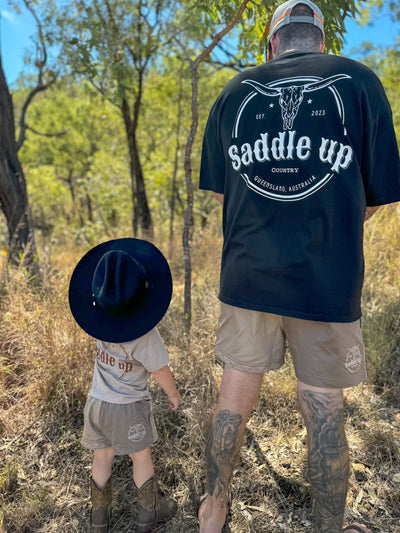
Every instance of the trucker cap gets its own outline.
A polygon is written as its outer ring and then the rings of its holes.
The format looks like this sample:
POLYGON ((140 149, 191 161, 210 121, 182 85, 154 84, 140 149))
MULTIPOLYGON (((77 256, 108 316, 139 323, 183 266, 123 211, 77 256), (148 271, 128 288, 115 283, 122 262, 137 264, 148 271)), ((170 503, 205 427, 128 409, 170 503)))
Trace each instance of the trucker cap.
POLYGON ((271 21, 269 35, 269 39, 281 28, 286 25, 292 23, 308 23, 317 27, 321 30, 323 38, 325 38, 324 25, 324 19, 321 11, 311 0, 290 0, 280 5, 275 11, 271 21), (291 14, 293 9, 300 4, 307 5, 313 12, 313 16, 304 15, 300 16, 292 16, 291 14))

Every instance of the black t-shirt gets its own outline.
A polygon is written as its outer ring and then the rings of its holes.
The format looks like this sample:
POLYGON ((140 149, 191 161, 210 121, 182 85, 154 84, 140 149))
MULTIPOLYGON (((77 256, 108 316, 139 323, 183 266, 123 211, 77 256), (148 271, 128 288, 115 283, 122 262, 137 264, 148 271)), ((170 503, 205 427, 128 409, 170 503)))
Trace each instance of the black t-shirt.
POLYGON ((344 57, 315 53, 289 53, 270 62, 250 69, 234 77, 222 91, 211 111, 204 136, 200 181, 200 188, 224 194, 223 219, 224 241, 221 268, 220 300, 234 306, 282 315, 318 321, 351 322, 361 317, 360 304, 364 270, 363 249, 363 225, 366 206, 377 206, 400 200, 400 163, 390 107, 381 83, 375 74, 362 64, 344 57))

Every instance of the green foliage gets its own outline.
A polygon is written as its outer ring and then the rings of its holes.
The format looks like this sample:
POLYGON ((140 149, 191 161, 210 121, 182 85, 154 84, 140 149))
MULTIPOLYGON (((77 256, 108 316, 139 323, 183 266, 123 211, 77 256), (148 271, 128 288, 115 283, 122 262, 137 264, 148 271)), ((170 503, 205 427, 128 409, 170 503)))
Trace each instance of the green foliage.
POLYGON ((124 134, 120 118, 115 112, 114 108, 86 85, 72 85, 65 78, 56 86, 43 95, 32 105, 29 115, 29 124, 34 130, 46 134, 46 136, 29 133, 20 153, 21 160, 24 165, 35 225, 49 239, 54 233, 75 232, 81 234, 86 225, 100 224, 105 231, 112 231, 117 224, 126 221, 131 206, 127 159, 124 134))
MULTIPOLYGON (((62 77, 55 86, 35 100, 30 109, 28 117, 28 125, 42 135, 28 131, 26 140, 20 152, 20 157, 25 171, 34 223, 39 236, 47 243, 74 235, 78 241, 93 243, 103 234, 112 236, 122 231, 129 236, 131 229, 131 187, 125 131, 120 115, 114 106, 104 99, 86 83, 79 83, 62 77)), ((170 213, 175 154, 177 149, 177 182, 175 212, 178 221, 182 219, 185 206, 185 185, 183 165, 184 149, 190 126, 190 73, 186 63, 174 57, 166 58, 160 68, 151 69, 147 80, 138 134, 144 171, 146 176, 150 206, 158 226, 167 227, 170 213)), ((199 130, 203 131, 211 106, 221 89, 234 73, 230 70, 213 71, 206 65, 202 65, 199 89, 199 130)), ((196 197, 195 211, 204 223, 208 214, 217 208, 210 195, 199 193, 196 197)), ((194 146, 192 162, 194 175, 199 175, 201 144, 200 140, 194 146)), ((15 106, 21 108, 27 89, 21 88, 13 94, 15 106)))
POLYGON ((115 104, 119 106, 124 98, 130 99, 132 95, 136 98, 139 90, 138 86, 141 79, 155 61, 170 37, 168 30, 176 13, 176 4, 170 0, 153 0, 146 2, 139 1, 117 0, 112 3, 96 0, 86 1, 74 0, 59 12, 57 23, 61 29, 60 42, 63 47, 67 66, 76 74, 85 76, 95 85, 97 89, 115 104))
MULTIPOLYGON (((238 58, 247 60, 249 62, 255 59, 259 62, 263 61, 265 48, 267 43, 269 24, 274 11, 282 2, 282 0, 262 0, 258 3, 250 2, 248 5, 238 26, 237 32, 238 38, 238 58)), ((357 1, 353 0, 338 0, 334 2, 330 0, 316 0, 324 15, 325 21, 326 47, 328 51, 339 53, 343 45, 343 39, 345 32, 344 19, 349 16, 355 17, 358 5, 363 5, 366 0, 357 1)), ((200 2, 214 20, 224 26, 233 16, 242 2, 238 1, 230 2, 221 0, 217 2, 207 1, 200 2)))
MULTIPOLYGON (((172 181, 177 163, 175 210, 178 217, 182 219, 186 195, 183 164, 184 150, 190 127, 191 105, 191 78, 182 43, 193 58, 203 49, 208 40, 233 18, 242 2, 238 0, 232 1, 185 0, 177 4, 168 0, 147 2, 116 0, 107 12, 108 3, 100 0, 74 1, 60 5, 54 25, 47 30, 52 43, 58 27, 58 44, 63 46, 63 65, 75 74, 75 81, 65 76, 49 91, 37 97, 28 114, 27 121, 30 127, 42 133, 58 135, 52 137, 34 135, 30 130, 20 154, 26 173, 35 225, 47 239, 72 231, 76 238, 91 242, 102 232, 111 235, 122 227, 129 235, 131 226, 132 187, 126 128, 118 108, 125 97, 130 101, 131 113, 140 89, 142 102, 136 126, 141 163, 146 179, 150 208, 158 224, 167 225, 172 199, 172 181), (91 82, 82 83, 82 75, 91 82), (101 94, 90 88, 94 85, 101 94)), ((262 61, 266 40, 265 32, 269 18, 280 1, 249 2, 238 26, 228 40, 235 57, 246 64, 262 61)), ((215 70, 203 64, 200 70, 199 95, 199 134, 192 151, 192 173, 197 177, 200 161, 201 137, 210 108, 220 90, 235 72, 228 70, 215 70)), ((349 14, 355 15, 355 2, 351 0, 332 2, 321 0, 319 4, 325 15, 328 47, 336 51, 340 49, 344 18, 349 14)), ((203 225, 216 207, 207 194, 196 191, 194 212, 203 225)), ((393 53, 378 64, 381 71, 386 61, 385 79, 393 79, 387 92, 396 94, 396 62, 399 58, 393 53)), ((22 83, 14 97, 16 109, 21 108, 29 88, 22 83)), ((51 3, 37 1, 43 7, 51 3)), ((399 120, 395 105, 395 123, 399 120)))

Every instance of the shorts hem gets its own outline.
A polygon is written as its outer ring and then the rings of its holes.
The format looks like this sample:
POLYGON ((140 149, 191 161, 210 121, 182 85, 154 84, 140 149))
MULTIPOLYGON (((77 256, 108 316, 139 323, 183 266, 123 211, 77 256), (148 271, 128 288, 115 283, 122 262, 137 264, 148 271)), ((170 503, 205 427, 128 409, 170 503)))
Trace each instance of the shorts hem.
POLYGON ((315 376, 315 380, 313 376, 301 376, 296 373, 296 378, 303 383, 310 386, 324 388, 348 388, 355 387, 367 380, 367 376, 368 375, 364 374, 351 382, 348 381, 344 384, 344 380, 339 383, 324 379, 319 376, 315 376))
POLYGON ((112 445, 111 443, 105 444, 107 443, 98 443, 100 442, 94 443, 95 442, 85 441, 81 440, 81 445, 86 449, 94 451, 95 450, 105 449, 113 446, 112 445))
POLYGON ((216 346, 214 351, 217 358, 224 362, 228 366, 235 369, 243 372, 252 373, 256 373, 263 374, 272 371, 277 370, 283 366, 284 362, 279 361, 274 363, 273 362, 269 365, 253 365, 245 363, 238 361, 227 354, 220 348, 216 346))
POLYGON ((138 453, 146 449, 147 448, 151 448, 155 443, 151 444, 148 444, 142 447, 139 447, 133 450, 129 450, 123 451, 120 449, 115 449, 115 455, 120 456, 125 455, 129 455, 134 453, 138 453))
POLYGON ((86 442, 81 441, 81 445, 86 449, 93 451, 108 448, 110 447, 114 449, 115 455, 120 456, 125 455, 129 455, 133 453, 138 453, 148 448, 152 448, 157 442, 158 439, 150 443, 146 443, 142 446, 135 446, 134 449, 124 449, 116 447, 111 444, 105 446, 101 444, 97 443, 92 443, 85 441, 86 442))

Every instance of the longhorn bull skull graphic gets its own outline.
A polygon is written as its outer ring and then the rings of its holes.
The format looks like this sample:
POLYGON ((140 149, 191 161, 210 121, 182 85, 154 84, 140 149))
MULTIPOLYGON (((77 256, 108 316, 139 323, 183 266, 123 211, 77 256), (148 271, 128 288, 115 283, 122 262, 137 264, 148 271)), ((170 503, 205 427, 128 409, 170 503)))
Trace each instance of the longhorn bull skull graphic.
POLYGON ((350 76, 343 74, 338 74, 327 78, 306 84, 281 87, 272 86, 272 84, 264 85, 258 82, 251 80, 244 80, 241 82, 252 86, 257 92, 266 96, 279 96, 279 103, 281 107, 281 111, 283 122, 283 126, 285 130, 292 129, 294 120, 297 115, 305 93, 319 90, 330 86, 339 80, 342 79, 350 78, 350 76))

